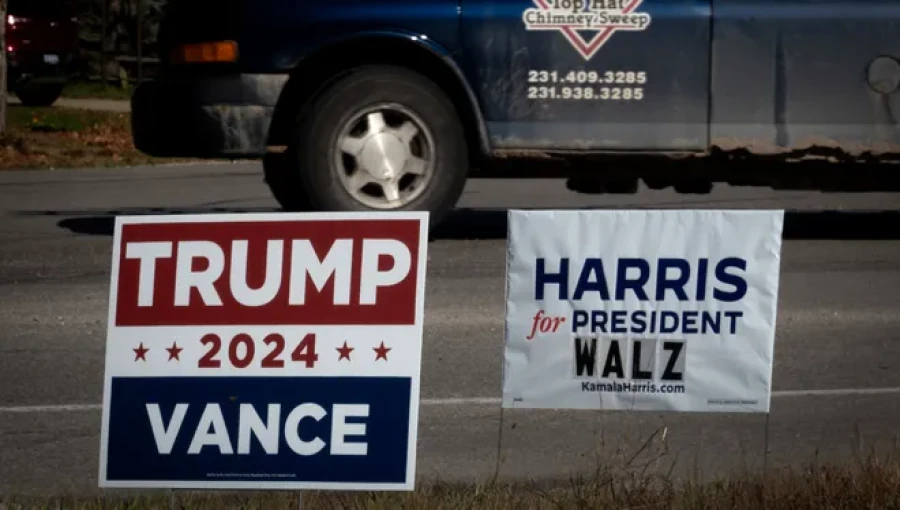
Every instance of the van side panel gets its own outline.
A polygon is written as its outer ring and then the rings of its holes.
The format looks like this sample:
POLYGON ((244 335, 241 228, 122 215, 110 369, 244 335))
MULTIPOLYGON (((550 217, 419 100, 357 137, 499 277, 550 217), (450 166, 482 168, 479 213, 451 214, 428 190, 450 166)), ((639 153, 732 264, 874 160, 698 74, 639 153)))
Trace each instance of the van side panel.
POLYGON ((246 0, 248 7, 244 18, 240 48, 246 72, 287 72, 293 69, 301 59, 321 48, 359 33, 386 32, 401 32, 424 35, 434 44, 453 54, 459 51, 459 8, 456 0, 437 0, 424 2, 420 0, 381 0, 377 2, 358 0, 331 0, 320 2, 310 2, 275 0, 246 0))
POLYGON ((900 96, 894 91, 900 80, 900 65, 892 57, 900 57, 900 2, 890 0, 712 0, 714 14, 712 56, 711 145, 724 149, 746 149, 753 153, 768 154, 818 148, 831 155, 840 151, 856 156, 866 153, 898 152, 900 137, 896 117, 900 112, 900 96), (880 92, 871 89, 869 79, 877 80, 880 92))
POLYGON ((493 146, 500 149, 595 150, 706 150, 708 139, 710 0, 462 0, 462 41, 467 75, 480 100, 493 146), (615 27, 608 36, 601 35, 608 28, 582 29, 593 22, 593 27, 615 27), (617 18, 627 22, 615 24, 617 18))

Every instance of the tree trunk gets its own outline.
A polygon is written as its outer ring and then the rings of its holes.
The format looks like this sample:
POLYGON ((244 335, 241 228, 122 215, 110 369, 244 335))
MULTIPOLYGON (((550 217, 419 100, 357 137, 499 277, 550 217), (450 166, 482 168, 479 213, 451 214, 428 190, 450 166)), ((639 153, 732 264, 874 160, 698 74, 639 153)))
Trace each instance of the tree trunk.
POLYGON ((100 74, 102 86, 105 87, 109 85, 107 76, 108 58, 108 29, 110 5, 110 0, 103 0, 102 15, 101 53, 101 61, 100 74))
POLYGON ((0 135, 6 134, 7 105, 8 101, 7 80, 7 56, 6 33, 7 9, 7 0, 0 0, 0 135))
POLYGON ((137 76, 136 83, 139 84, 142 80, 142 51, 143 35, 142 31, 143 25, 143 4, 142 0, 136 0, 137 20, 137 56, 137 76))

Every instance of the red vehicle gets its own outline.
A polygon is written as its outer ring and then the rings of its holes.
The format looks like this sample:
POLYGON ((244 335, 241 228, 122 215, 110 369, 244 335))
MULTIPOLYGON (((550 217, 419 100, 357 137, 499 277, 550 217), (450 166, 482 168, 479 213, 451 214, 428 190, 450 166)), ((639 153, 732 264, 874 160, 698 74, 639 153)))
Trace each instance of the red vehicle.
POLYGON ((78 48, 78 26, 71 3, 67 0, 8 0, 6 27, 6 40, 8 60, 8 76, 7 89, 18 97, 23 104, 30 106, 49 106, 58 99, 68 78, 72 73, 75 55, 78 48))

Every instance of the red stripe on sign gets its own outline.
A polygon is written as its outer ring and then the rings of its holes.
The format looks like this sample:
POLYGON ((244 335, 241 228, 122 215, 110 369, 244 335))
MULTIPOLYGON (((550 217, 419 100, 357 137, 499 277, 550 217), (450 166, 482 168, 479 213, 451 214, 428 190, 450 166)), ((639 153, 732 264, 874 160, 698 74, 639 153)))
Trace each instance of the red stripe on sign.
POLYGON ((420 224, 414 220, 299 221, 164 223, 126 224, 122 226, 115 322, 117 326, 185 325, 399 325, 414 324, 420 224))

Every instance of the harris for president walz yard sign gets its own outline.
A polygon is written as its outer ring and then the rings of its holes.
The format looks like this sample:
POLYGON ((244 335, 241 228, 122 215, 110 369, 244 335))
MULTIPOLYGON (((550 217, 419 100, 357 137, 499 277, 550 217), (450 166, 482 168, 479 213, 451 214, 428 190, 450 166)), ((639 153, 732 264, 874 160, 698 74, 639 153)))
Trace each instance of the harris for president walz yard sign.
POLYGON ((118 217, 115 225, 104 384, 99 481, 100 487, 156 487, 161 488, 410 490, 414 487, 428 213, 346 214, 266 214, 118 217))
POLYGON ((509 216, 505 358, 503 408, 535 408, 695 412, 769 412, 770 403, 784 211, 647 210, 617 211, 510 211, 509 216))

